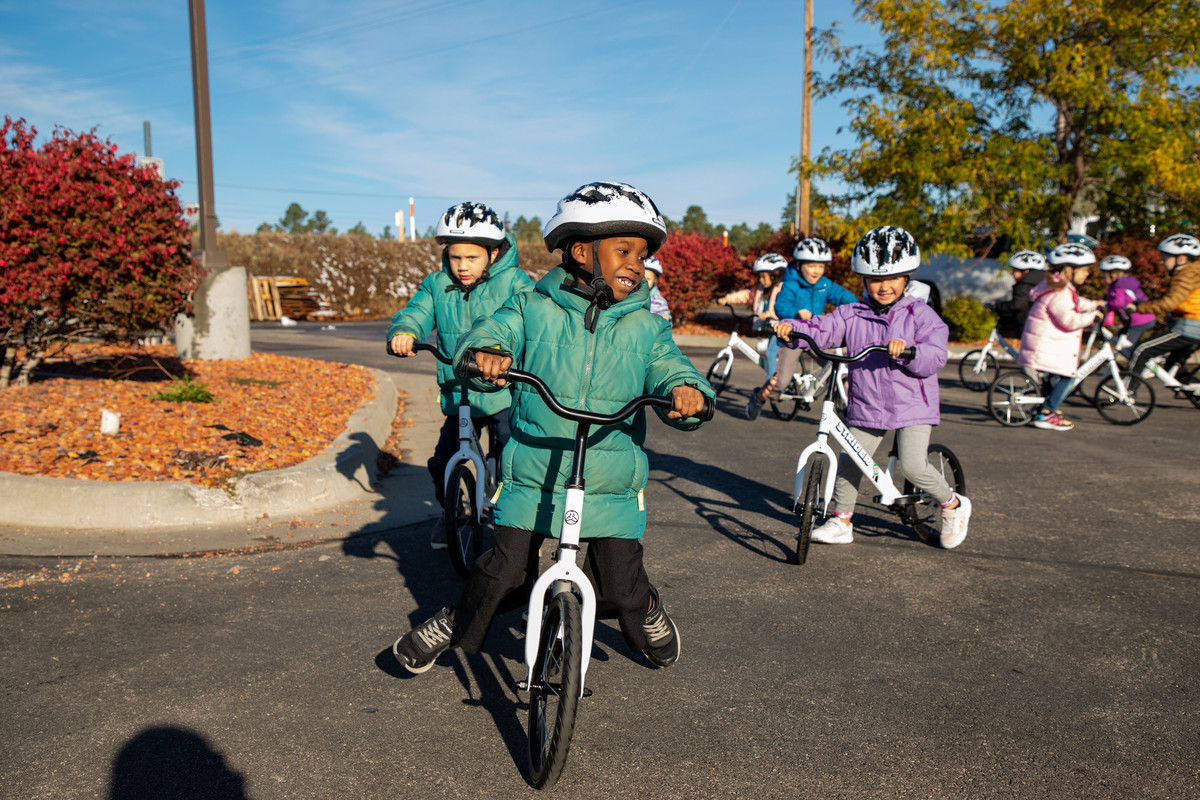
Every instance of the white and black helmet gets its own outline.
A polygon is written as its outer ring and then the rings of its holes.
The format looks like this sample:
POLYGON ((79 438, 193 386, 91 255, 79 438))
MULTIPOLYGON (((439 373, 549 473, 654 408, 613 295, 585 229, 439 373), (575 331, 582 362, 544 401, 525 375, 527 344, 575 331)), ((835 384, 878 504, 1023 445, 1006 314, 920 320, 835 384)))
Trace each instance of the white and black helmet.
POLYGON ((818 237, 809 237, 799 241, 793 251, 793 257, 796 261, 807 262, 830 263, 832 259, 832 253, 826 241, 818 237))
POLYGON ((770 272, 786 269, 788 262, 783 256, 776 253, 765 253, 757 258, 753 265, 753 273, 770 272))
POLYGON ((1113 254, 1106 257, 1099 262, 1098 267, 1101 271, 1130 271, 1133 267, 1132 263, 1128 257, 1113 254))
POLYGON ((634 234, 646 239, 650 257, 661 247, 667 236, 665 223, 653 201, 644 193, 628 184, 613 182, 596 182, 583 185, 559 201, 555 215, 545 225, 543 235, 548 250, 554 251, 573 239, 593 240, 620 234, 634 234))
POLYGON ((657 258, 649 257, 644 260, 644 268, 661 276, 663 273, 663 267, 660 261, 657 258))
POLYGON ((1065 243, 1057 246, 1051 251, 1047 259, 1050 266, 1055 267, 1069 266, 1076 267, 1090 266, 1096 263, 1096 259, 1092 250, 1085 245, 1073 243, 1065 243))
POLYGON ((1168 255, 1182 255, 1194 258, 1200 257, 1200 240, 1193 236, 1185 234, 1173 234, 1159 243, 1158 250, 1168 255))
POLYGON ((869 231, 859 240, 854 249, 851 262, 853 272, 866 276, 883 277, 890 277, 912 274, 921 264, 919 247, 911 234, 902 228, 895 226, 882 226, 869 231))
POLYGON ((503 224, 495 212, 487 206, 479 203, 464 202, 449 208, 439 219, 436 231, 436 241, 440 244, 469 243, 479 245, 489 249, 499 247, 505 240, 505 232, 503 224))
POLYGON ((1044 271, 1047 265, 1047 261, 1044 255, 1032 250, 1021 250, 1011 255, 1007 263, 1012 270, 1033 270, 1044 271))

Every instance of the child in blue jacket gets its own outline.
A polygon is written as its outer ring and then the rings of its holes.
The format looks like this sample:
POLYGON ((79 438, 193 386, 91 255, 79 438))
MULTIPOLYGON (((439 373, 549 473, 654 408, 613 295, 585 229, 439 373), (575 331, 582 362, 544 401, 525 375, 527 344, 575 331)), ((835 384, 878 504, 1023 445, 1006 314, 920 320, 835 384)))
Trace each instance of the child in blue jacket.
MULTIPOLYGON (((819 237, 808 237, 798 243, 793 252, 794 260, 785 274, 783 284, 775 301, 775 309, 778 319, 796 319, 807 320, 824 313, 827 305, 840 306, 855 302, 857 298, 849 291, 825 276, 826 267, 832 260, 832 253, 827 243, 819 237)), ((746 414, 752 420, 757 418, 761 406, 769 397, 777 401, 798 365, 800 350, 785 348, 779 352, 775 371, 761 389, 754 393, 746 414)))
MULTIPOLYGON (((413 343, 422 342, 436 329, 439 349, 448 356, 453 352, 460 336, 479 320, 489 317, 514 294, 531 290, 533 283, 519 266, 516 243, 493 210, 481 204, 465 203, 450 207, 439 220, 436 235, 438 243, 444 245, 441 269, 426 277, 406 307, 395 314, 387 335, 391 350, 399 356, 414 356, 413 343)), ((439 363, 437 368, 441 409, 446 418, 432 456, 427 463, 439 507, 444 505, 444 473, 447 464, 458 448, 458 407, 461 384, 450 367, 439 363)), ((508 411, 511 398, 509 392, 487 394, 471 390, 467 396, 477 433, 489 422, 496 424, 497 447, 502 449, 509 435, 508 411)), ((431 548, 446 549, 444 524, 437 524, 431 533, 431 548)))

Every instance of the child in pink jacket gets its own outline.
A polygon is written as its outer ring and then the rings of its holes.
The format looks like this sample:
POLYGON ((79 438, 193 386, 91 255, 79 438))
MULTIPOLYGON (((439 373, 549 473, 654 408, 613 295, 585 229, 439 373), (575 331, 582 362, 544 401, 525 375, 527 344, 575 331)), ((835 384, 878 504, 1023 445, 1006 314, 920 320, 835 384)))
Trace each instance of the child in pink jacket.
POLYGON ((1057 247, 1050 253, 1047 279, 1035 287, 1030 294, 1033 303, 1023 331, 1018 365, 1043 374, 1043 402, 1032 424, 1038 428, 1049 430, 1070 430, 1074 425, 1056 411, 1073 386, 1073 377, 1077 370, 1083 329, 1091 325, 1102 304, 1079 296, 1076 286, 1083 285, 1096 258, 1088 247, 1076 244, 1064 244, 1057 247))

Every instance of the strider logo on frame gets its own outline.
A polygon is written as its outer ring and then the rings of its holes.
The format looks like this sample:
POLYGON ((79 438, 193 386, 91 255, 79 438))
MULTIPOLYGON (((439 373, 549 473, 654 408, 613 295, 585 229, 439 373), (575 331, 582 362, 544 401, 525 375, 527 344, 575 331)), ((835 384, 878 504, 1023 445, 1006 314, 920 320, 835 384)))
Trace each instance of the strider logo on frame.
POLYGON ((872 470, 876 477, 878 476, 878 467, 875 463, 872 458, 861 445, 853 436, 845 425, 839 421, 835 426, 835 430, 842 439, 843 443, 857 456, 864 466, 872 470))
POLYGON ((565 523, 569 525, 574 525, 579 523, 580 518, 577 512, 573 511, 569 511, 565 514, 564 519, 565 523))

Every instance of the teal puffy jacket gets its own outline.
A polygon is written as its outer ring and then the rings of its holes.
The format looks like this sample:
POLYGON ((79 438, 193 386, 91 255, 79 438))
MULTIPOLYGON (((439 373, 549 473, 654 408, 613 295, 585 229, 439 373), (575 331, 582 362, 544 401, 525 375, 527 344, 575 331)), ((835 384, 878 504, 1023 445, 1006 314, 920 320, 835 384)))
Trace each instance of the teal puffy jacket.
MULTIPOLYGON (((615 413, 631 399, 642 394, 668 395, 674 386, 691 385, 713 398, 711 387, 674 343, 670 323, 645 309, 649 288, 644 281, 624 300, 600 312, 594 333, 586 332, 583 319, 590 302, 564 268, 557 267, 538 282, 533 292, 515 295, 497 313, 479 323, 460 340, 454 363, 470 357, 468 348, 495 348, 513 357, 515 367, 540 377, 563 404, 600 413, 615 413)), ((501 479, 494 514, 495 524, 559 536, 576 424, 554 414, 528 384, 509 384, 514 388, 510 420, 512 435, 502 454, 501 479)), ((641 446, 645 441, 646 423, 644 409, 621 424, 591 430, 584 477, 586 486, 582 537, 642 538, 646 520, 643 492, 648 476, 648 460, 641 446)), ((662 420, 676 428, 692 431, 704 423, 694 419, 673 420, 656 408, 662 420)), ((472 388, 496 390, 484 380, 471 379, 472 388)))
MULTIPOLYGON (((413 335, 417 342, 424 342, 433 330, 437 330, 437 346, 448 356, 454 353, 460 337, 477 321, 491 315, 512 296, 532 289, 533 283, 523 270, 519 268, 516 243, 511 233, 506 235, 508 248, 488 270, 488 279, 471 287, 466 293, 452 277, 447 254, 443 247, 441 270, 426 277, 406 307, 394 315, 386 337, 389 342, 398 333, 413 335)), ((441 393, 440 402, 443 413, 448 416, 457 416, 460 382, 451 367, 437 362, 437 376, 441 393)), ((509 407, 511 398, 507 391, 484 393, 470 390, 469 397, 473 417, 492 415, 509 407)))

